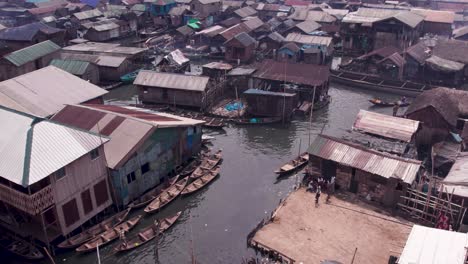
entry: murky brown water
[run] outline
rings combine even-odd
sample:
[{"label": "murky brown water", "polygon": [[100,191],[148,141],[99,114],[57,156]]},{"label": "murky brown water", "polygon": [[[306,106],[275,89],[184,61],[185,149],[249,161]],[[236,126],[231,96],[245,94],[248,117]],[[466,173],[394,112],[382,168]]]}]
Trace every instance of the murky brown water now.
[{"label": "murky brown water", "polygon": [[[307,120],[294,120],[289,126],[240,127],[232,125],[223,131],[204,131],[209,135],[214,136],[214,148],[223,148],[224,158],[220,177],[206,188],[195,194],[186,198],[179,198],[157,215],[146,216],[131,234],[153,222],[154,218],[172,214],[182,209],[182,216],[174,226],[164,234],[159,243],[159,255],[161,263],[190,263],[191,241],[193,237],[193,249],[198,263],[206,264],[221,263],[240,263],[242,259],[254,255],[253,251],[247,248],[246,239],[247,235],[259,222],[273,211],[281,198],[285,197],[292,189],[296,179],[293,177],[277,182],[273,171],[280,165],[307,148],[309,138],[309,125]],[[392,109],[372,108],[368,100],[376,96],[396,100],[398,96],[332,86],[330,92],[332,103],[325,109],[315,112],[311,132],[312,138],[322,130],[326,133],[336,136],[341,136],[349,130],[360,108],[390,114]],[[126,254],[114,255],[112,249],[116,242],[101,249],[101,263],[106,264],[141,263],[154,263],[154,249],[155,243],[151,242]],[[97,263],[96,253],[77,255],[71,252],[56,257],[56,263]],[[130,87],[121,87],[111,92],[106,99],[134,101],[134,89]],[[16,264],[22,261],[9,259]],[[144,214],[140,211],[133,214]]]}]

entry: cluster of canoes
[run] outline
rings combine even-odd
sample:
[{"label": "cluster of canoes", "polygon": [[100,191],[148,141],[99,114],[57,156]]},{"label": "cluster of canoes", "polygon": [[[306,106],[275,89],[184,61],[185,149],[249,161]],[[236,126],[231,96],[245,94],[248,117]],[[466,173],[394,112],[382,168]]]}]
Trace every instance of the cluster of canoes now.
[{"label": "cluster of canoes", "polygon": [[184,168],[162,188],[156,188],[149,191],[138,199],[129,204],[127,209],[114,215],[98,224],[89,228],[81,233],[69,238],[58,245],[59,248],[68,249],[76,248],[76,252],[86,252],[95,251],[98,246],[102,247],[117,239],[121,240],[119,244],[114,248],[114,252],[122,252],[130,250],[140,246],[153,239],[168,229],[175,223],[182,213],[182,211],[168,217],[157,220],[149,226],[143,228],[134,236],[127,239],[124,234],[129,231],[137,225],[143,216],[140,214],[125,221],[131,210],[145,207],[144,212],[148,215],[159,211],[180,195],[189,195],[201,189],[215,179],[219,174],[220,168],[219,166],[222,160],[222,152],[220,150],[213,154],[205,154],[191,162]]}]

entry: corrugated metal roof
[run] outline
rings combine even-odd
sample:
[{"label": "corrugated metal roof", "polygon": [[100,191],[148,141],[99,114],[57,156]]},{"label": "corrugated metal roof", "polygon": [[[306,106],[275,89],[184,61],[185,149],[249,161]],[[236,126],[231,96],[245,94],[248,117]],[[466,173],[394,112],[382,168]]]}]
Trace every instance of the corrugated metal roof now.
[{"label": "corrugated metal roof", "polygon": [[96,86],[54,66],[49,66],[5,81],[0,82],[0,105],[41,117],[47,117],[55,113],[61,109],[64,104],[79,104],[99,97],[107,93],[107,91]]},{"label": "corrugated metal roof", "polygon": [[463,70],[465,66],[465,64],[445,59],[439,57],[434,55],[433,55],[427,59],[426,58],[426,62],[433,70],[445,72],[455,72]]},{"label": "corrugated metal roof", "polygon": [[452,194],[452,193],[458,196],[464,197],[468,197],[468,153],[459,153],[457,157],[448,174],[442,182],[444,188],[439,191],[446,192]]},{"label": "corrugated metal roof", "polygon": [[300,29],[303,33],[308,34],[312,33],[312,32],[317,30],[322,26],[318,23],[310,20],[311,21],[304,21],[297,24],[295,26]]},{"label": "corrugated metal roof", "polygon": [[329,75],[329,70],[328,66],[323,65],[303,64],[298,63],[285,65],[285,63],[272,60],[265,60],[260,63],[256,65],[257,71],[252,75],[256,78],[279,81],[292,83],[301,85],[316,86],[324,85],[323,84],[328,81]]},{"label": "corrugated metal roof", "polygon": [[115,22],[120,22],[116,19],[106,19],[108,20],[103,20],[94,22],[90,22],[82,24],[83,27],[88,29],[92,29],[91,28],[97,31],[107,31],[121,27]]},{"label": "corrugated metal roof", "polygon": [[295,42],[301,44],[311,45],[315,45],[326,46],[326,47],[330,46],[332,42],[332,38],[330,37],[316,36],[305,35],[297,33],[291,33],[287,35],[286,40],[286,41],[291,42]]},{"label": "corrugated metal roof", "polygon": [[314,10],[310,10],[307,12],[307,16],[306,20],[310,20],[318,22],[327,23],[332,23],[336,21],[337,20],[336,17],[333,16],[325,12],[321,11]]},{"label": "corrugated metal roof", "polygon": [[431,22],[442,23],[451,24],[454,22],[455,16],[454,12],[433,10],[423,9],[414,8],[410,11],[416,13],[424,17],[424,21]]},{"label": "corrugated metal roof", "polygon": [[0,40],[7,40],[28,41],[32,40],[37,33],[41,32],[47,35],[54,34],[60,32],[64,32],[64,30],[58,29],[47,25],[41,22],[31,23],[26,25],[15,27],[8,28],[4,30],[0,31]]},{"label": "corrugated metal roof", "polygon": [[272,96],[289,97],[293,97],[296,95],[292,93],[290,93],[274,92],[257,89],[249,89],[243,92],[245,93],[242,94],[251,95],[265,95]]},{"label": "corrugated metal roof", "polygon": [[32,61],[36,60],[42,57],[53,53],[61,49],[60,46],[49,40],[42,42],[11,53],[4,56],[5,59],[9,61],[16,66],[20,66]]},{"label": "corrugated metal roof", "polygon": [[389,9],[367,8],[359,8],[358,11],[350,13],[343,18],[343,23],[359,23],[357,24],[366,23],[373,23],[386,20],[393,18],[398,20],[403,23],[412,28],[414,28],[421,23],[425,19],[420,15],[404,10]]},{"label": "corrugated metal roof", "polygon": [[122,56],[113,56],[99,55],[83,54],[79,54],[63,52],[59,55],[63,59],[77,60],[90,62],[94,63],[99,66],[116,68],[120,66],[124,61],[125,63],[126,58]]},{"label": "corrugated metal roof", "polygon": [[185,75],[181,74],[163,73],[156,72],[152,71],[144,70],[140,71],[137,77],[134,82],[134,85],[139,85],[153,87],[159,87],[173,89],[185,90],[198,91],[202,92],[206,90],[209,81],[209,77],[197,76]]},{"label": "corrugated metal roof", "polygon": [[245,23],[240,23],[225,30],[220,32],[219,34],[226,40],[230,40],[231,39],[238,34],[244,32],[250,32],[250,28],[245,25]]},{"label": "corrugated metal roof", "polygon": [[82,43],[69,46],[63,48],[64,51],[75,52],[90,52],[115,54],[128,55],[135,55],[143,52],[149,49],[146,48],[128,47],[121,46],[120,44],[112,43],[90,42],[85,42],[87,43]]},{"label": "corrugated metal roof", "polygon": [[224,70],[231,70],[233,66],[227,63],[217,62],[210,62],[212,63],[205,64],[204,63],[203,68],[215,69]]},{"label": "corrugated metal roof", "polygon": [[457,232],[421,226],[419,225],[414,225],[409,235],[405,246],[397,262],[399,264],[425,264],[429,263],[434,264],[464,264],[467,253],[466,252],[468,237],[466,233]]},{"label": "corrugated metal roof", "polygon": [[251,31],[255,30],[264,25],[264,23],[260,18],[256,17],[251,17],[253,18],[248,18],[247,20],[243,22],[250,30]]},{"label": "corrugated metal roof", "polygon": [[158,113],[149,110],[132,107],[125,107],[109,105],[68,105],[52,118],[55,121],[99,133],[109,135],[111,139],[104,147],[109,168],[115,169],[122,165],[137,149],[157,128],[189,126],[202,124],[202,121],[179,117],[170,114]]},{"label": "corrugated metal roof", "polygon": [[257,11],[251,7],[250,6],[246,6],[246,7],[241,8],[234,11],[235,14],[242,18],[249,17],[247,16],[252,16],[257,14]]},{"label": "corrugated metal roof", "polygon": [[220,33],[221,32],[225,30],[225,28],[221,26],[217,25],[210,27],[196,33],[196,35],[204,35],[208,37],[213,37]]},{"label": "corrugated metal roof", "polygon": [[394,156],[369,149],[364,148],[358,145],[353,144],[328,136],[322,135],[318,135],[308,150],[309,154],[341,164],[387,178],[395,178],[400,179],[406,183],[411,184],[415,179],[421,165],[420,161],[410,159],[406,159]]},{"label": "corrugated metal roof", "polygon": [[14,183],[25,187],[35,183],[45,178],[61,168],[67,165],[108,141],[107,137],[100,137],[97,135],[72,128],[46,120],[41,120],[35,117],[0,107],[0,118],[4,125],[0,133],[0,176]]},{"label": "corrugated metal roof", "polygon": [[240,43],[245,47],[247,47],[255,44],[256,42],[257,41],[248,34],[244,32],[238,34],[232,39],[227,41],[225,44],[225,46],[227,42],[228,43],[233,40],[237,40]]},{"label": "corrugated metal roof", "polygon": [[89,10],[81,12],[75,13],[74,12],[73,16],[80,20],[84,20],[93,18],[103,16],[103,14],[100,10],[96,9],[92,9],[94,10]]},{"label": "corrugated metal roof", "polygon": [[244,76],[253,74],[256,70],[257,69],[251,68],[246,68],[238,67],[232,70],[227,74],[230,76]]},{"label": "corrugated metal roof", "polygon": [[382,136],[388,138],[400,140],[406,142],[410,142],[415,134],[419,127],[419,121],[410,120],[410,119],[396,117],[377,113],[363,110],[360,110],[354,123],[353,128],[363,132],[377,135]]},{"label": "corrugated metal roof", "polygon": [[52,65],[63,70],[75,75],[82,75],[87,71],[85,70],[89,67],[90,63],[86,61],[72,60],[67,60],[55,59],[50,62],[50,65]]}]

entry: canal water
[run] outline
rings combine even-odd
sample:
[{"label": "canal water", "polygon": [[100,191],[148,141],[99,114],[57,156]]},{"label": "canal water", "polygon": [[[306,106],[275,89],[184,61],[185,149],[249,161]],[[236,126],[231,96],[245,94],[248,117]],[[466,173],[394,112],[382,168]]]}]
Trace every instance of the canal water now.
[{"label": "canal water", "polygon": [[[248,234],[257,224],[274,210],[280,201],[292,190],[296,180],[295,176],[278,181],[273,171],[285,162],[307,149],[310,134],[312,140],[320,132],[339,137],[345,135],[352,125],[358,111],[362,109],[391,114],[392,108],[373,108],[367,100],[377,97],[395,101],[399,96],[367,91],[357,90],[341,86],[332,85],[330,92],[332,100],[329,106],[314,113],[310,133],[308,118],[297,120],[286,126],[280,125],[271,126],[245,127],[231,125],[222,131],[205,130],[206,134],[214,137],[213,149],[223,148],[224,159],[219,178],[204,189],[186,198],[179,198],[158,214],[146,216],[129,235],[134,234],[139,229],[152,223],[155,218],[171,215],[179,211],[183,212],[177,223],[161,237],[158,248],[160,263],[169,264],[190,263],[192,249],[197,262],[202,264],[227,263],[241,263],[242,259],[254,256],[254,252],[247,247],[246,239]],[[114,255],[112,249],[117,243],[106,246],[100,250],[102,264],[133,263],[155,263],[155,243],[153,241],[135,250],[121,255]],[[96,252],[84,255],[78,255],[71,252],[56,256],[56,263],[97,263]],[[110,91],[105,100],[135,102],[135,89],[129,85]],[[132,214],[145,214],[141,210]]]}]

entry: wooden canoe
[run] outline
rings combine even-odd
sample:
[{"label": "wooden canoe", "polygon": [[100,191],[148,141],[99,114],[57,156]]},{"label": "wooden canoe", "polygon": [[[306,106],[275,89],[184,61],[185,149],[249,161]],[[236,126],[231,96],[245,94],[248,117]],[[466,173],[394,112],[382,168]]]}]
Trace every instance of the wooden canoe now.
[{"label": "wooden canoe", "polygon": [[121,230],[127,232],[133,228],[140,220],[142,218],[142,214],[132,218],[118,225],[113,228],[106,231],[97,236],[93,239],[81,245],[80,247],[76,248],[76,252],[87,252],[95,250],[97,246],[101,247],[107,244],[120,237]]},{"label": "wooden canoe", "polygon": [[183,177],[184,177],[191,174],[200,164],[201,162],[199,158],[195,158],[197,159],[192,160],[189,164],[182,169],[179,174]]},{"label": "wooden canoe", "polygon": [[[0,247],[9,252],[20,257],[30,260],[39,260],[45,257],[44,256],[43,253],[35,246],[31,243],[21,238],[12,235],[6,234],[3,230],[0,236]],[[8,258],[6,261],[8,262]]]},{"label": "wooden canoe", "polygon": [[406,102],[399,101],[393,102],[389,102],[383,101],[379,99],[373,99],[369,100],[373,105],[383,107],[391,107],[397,104],[401,107],[405,107],[409,106],[410,103]]},{"label": "wooden canoe", "polygon": [[309,155],[306,151],[305,153],[303,153],[299,156],[282,166],[280,169],[275,171],[276,174],[282,175],[290,173],[305,165],[309,160]]},{"label": "wooden canoe", "polygon": [[242,125],[258,125],[271,124],[278,123],[282,121],[282,118],[280,117],[261,118],[256,117],[258,118],[240,119],[233,119],[233,121],[235,124]]},{"label": "wooden canoe", "polygon": [[171,227],[177,220],[180,216],[182,212],[181,211],[173,216],[161,219],[156,220],[153,224],[143,229],[135,236],[129,239],[128,239],[126,243],[121,243],[113,249],[117,252],[121,252],[128,251],[140,246],[153,239],[157,236],[158,228],[161,233],[165,231]]},{"label": "wooden canoe", "polygon": [[188,195],[193,193],[201,189],[215,179],[219,174],[220,169],[219,167],[215,167],[204,175],[194,181],[185,187],[185,188],[181,193],[181,195]]},{"label": "wooden canoe", "polygon": [[58,244],[58,248],[68,249],[77,247],[82,244],[92,239],[97,235],[101,233],[114,227],[122,222],[128,215],[131,209],[129,207],[127,210],[123,211],[112,216],[108,218],[96,225],[91,227],[84,231]]},{"label": "wooden canoe", "polygon": [[214,154],[204,158],[201,163],[193,172],[190,176],[191,179],[196,179],[204,175],[210,170],[217,166],[221,161],[222,159],[222,152],[223,151],[219,150]]},{"label": "wooden canoe", "polygon": [[175,184],[164,191],[151,202],[144,210],[147,213],[152,213],[162,208],[168,204],[176,198],[185,187],[188,181],[188,178],[184,178],[180,180]]},{"label": "wooden canoe", "polygon": [[137,209],[145,206],[149,203],[156,197],[163,192],[163,191],[171,186],[176,183],[180,176],[178,175],[165,182],[164,186],[159,186],[142,195],[142,196],[132,202],[127,206],[132,209]]}]

